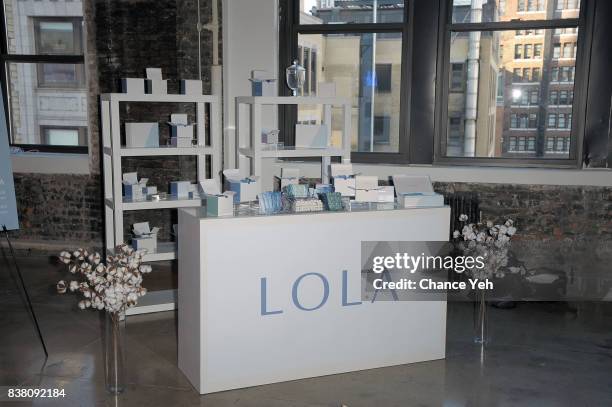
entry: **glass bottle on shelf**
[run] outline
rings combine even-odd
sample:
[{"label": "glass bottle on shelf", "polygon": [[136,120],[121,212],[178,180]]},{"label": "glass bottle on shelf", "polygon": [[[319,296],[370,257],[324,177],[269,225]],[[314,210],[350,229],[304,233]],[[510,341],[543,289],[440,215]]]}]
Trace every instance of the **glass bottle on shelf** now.
[{"label": "glass bottle on shelf", "polygon": [[287,86],[292,90],[293,96],[297,96],[299,91],[302,87],[305,81],[305,69],[298,62],[298,60],[294,60],[292,65],[286,69],[286,78]]}]

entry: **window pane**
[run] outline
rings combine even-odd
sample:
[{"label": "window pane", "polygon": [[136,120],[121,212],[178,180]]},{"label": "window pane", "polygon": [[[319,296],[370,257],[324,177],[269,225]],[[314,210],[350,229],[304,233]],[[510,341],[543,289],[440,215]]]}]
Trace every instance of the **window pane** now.
[{"label": "window pane", "polygon": [[[317,58],[312,60],[310,70],[317,73],[310,76],[311,80],[318,80],[317,89],[321,89],[322,83],[334,83],[337,96],[348,98],[352,103],[352,150],[360,152],[384,152],[395,153],[399,152],[399,120],[400,106],[402,38],[400,33],[377,34],[299,34],[298,42],[302,48],[316,51]],[[300,106],[298,112],[298,121],[304,123],[321,123],[322,114],[320,106]],[[332,143],[340,144],[342,125],[342,111],[335,108],[332,112]]]},{"label": "window pane", "polygon": [[363,23],[391,23],[402,22],[404,19],[404,0],[300,0],[300,24],[340,24]]},{"label": "window pane", "polygon": [[[77,145],[87,145],[86,137],[87,117],[87,98],[86,89],[63,85],[56,81],[56,87],[43,86],[40,82],[41,75],[49,74],[51,78],[64,80],[71,77],[75,65],[66,65],[67,69],[57,71],[53,69],[48,69],[49,64],[15,63],[7,63],[7,73],[9,80],[9,106],[12,144],[54,144],[69,143],[75,145],[74,129],[83,128],[76,139]],[[50,131],[50,129],[71,129],[62,133]],[[76,65],[76,72],[82,72],[83,65]]]},{"label": "window pane", "polygon": [[[575,59],[554,59],[554,29],[547,29],[541,34],[522,32],[518,35],[515,30],[473,32],[451,32],[450,64],[449,69],[448,117],[460,118],[464,126],[447,131],[445,150],[447,157],[525,157],[560,158],[560,154],[549,155],[546,142],[549,133],[570,138],[571,129],[570,118],[572,108],[570,100],[574,85]],[[463,88],[457,88],[453,80],[455,66],[465,66],[465,76]],[[524,59],[525,50],[541,49],[541,58]],[[516,137],[515,145],[511,146],[512,137]],[[503,45],[504,53],[497,52]],[[522,50],[517,58],[516,50]],[[519,137],[525,137],[523,144]]]},{"label": "window pane", "polygon": [[[459,23],[482,22],[491,22],[517,20],[530,20],[578,18],[579,12],[579,0],[518,0],[514,1],[506,0],[483,0],[479,1],[465,0],[453,0],[453,4],[452,23]],[[553,2],[557,1],[564,5],[562,8],[551,7],[547,7],[547,2]],[[477,7],[479,3],[482,3],[482,8]]]},{"label": "window pane", "polygon": [[30,1],[13,1],[6,3],[13,5],[5,8],[7,48],[9,54],[51,54],[55,55],[68,54],[78,55],[83,53],[82,1],[54,1],[41,3]]},{"label": "window pane", "polygon": [[45,128],[47,129],[43,129],[43,134],[45,138],[45,144],[57,146],[79,146],[79,130],[77,129]]}]

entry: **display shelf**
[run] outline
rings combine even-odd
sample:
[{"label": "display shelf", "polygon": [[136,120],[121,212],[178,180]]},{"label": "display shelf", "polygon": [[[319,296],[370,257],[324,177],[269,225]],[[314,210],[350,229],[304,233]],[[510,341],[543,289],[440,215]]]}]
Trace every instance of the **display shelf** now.
[{"label": "display shelf", "polygon": [[[352,106],[349,99],[337,97],[265,97],[244,96],[236,98],[236,157],[237,167],[241,169],[246,166],[250,167],[249,173],[255,176],[261,176],[263,171],[263,160],[273,158],[291,158],[312,157],[321,158],[321,178],[323,183],[329,183],[329,166],[331,162],[331,157],[339,157],[344,161],[350,160],[350,152],[351,118]],[[332,106],[338,106],[342,108],[343,121],[341,142],[341,146],[331,146],[324,148],[285,147],[279,149],[271,148],[261,142],[262,126],[262,107],[271,105],[319,105],[323,106],[321,125],[325,126],[330,140],[332,135]],[[249,107],[248,111],[243,107]]]},{"label": "display shelf", "polygon": [[181,199],[170,197],[167,199],[157,201],[147,200],[122,200],[122,206],[124,211],[144,210],[159,209],[166,209],[190,207],[194,207],[201,206],[201,198],[189,199]]},{"label": "display shelf", "polygon": [[[106,252],[110,253],[114,247],[124,243],[124,213],[128,211],[159,209],[171,209],[201,206],[201,199],[178,199],[170,197],[159,201],[146,200],[138,201],[124,200],[122,188],[122,157],[159,157],[160,165],[163,157],[180,156],[195,156],[197,163],[196,181],[201,181],[207,178],[206,173],[210,167],[212,177],[220,180],[222,154],[221,105],[219,96],[207,95],[188,95],[168,94],[162,95],[142,94],[111,93],[100,95],[102,145],[104,176],[105,220],[105,242]],[[196,147],[175,147],[166,145],[152,148],[127,148],[121,144],[121,131],[122,125],[120,104],[129,102],[148,103],[186,103],[195,105],[195,123]],[[174,309],[176,296],[166,295],[162,299],[158,293],[149,293],[136,312],[131,310],[128,314],[160,311]],[[159,243],[158,252],[145,255],[144,262],[150,262],[177,259],[177,252],[175,243]],[[159,191],[163,192],[166,186],[158,185]],[[152,121],[163,122],[162,118],[153,118]]]}]

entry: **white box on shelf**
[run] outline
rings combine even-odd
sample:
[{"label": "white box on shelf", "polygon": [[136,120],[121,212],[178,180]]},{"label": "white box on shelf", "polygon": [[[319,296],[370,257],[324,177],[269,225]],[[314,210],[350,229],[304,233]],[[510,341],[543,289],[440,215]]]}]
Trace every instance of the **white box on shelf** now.
[{"label": "white box on shelf", "polygon": [[121,85],[122,93],[132,94],[136,95],[140,95],[145,94],[145,86],[144,79],[140,78],[121,78]]},{"label": "white box on shelf", "polygon": [[440,194],[433,192],[426,192],[422,193],[415,193],[403,194],[400,196],[398,196],[399,205],[404,208],[413,208],[436,207],[440,207],[444,206],[444,196]]},{"label": "white box on shelf", "polygon": [[155,253],[157,250],[157,235],[160,228],[154,227],[152,230],[150,227],[149,222],[143,222],[139,223],[135,223],[133,226],[133,232],[134,236],[132,239],[133,246],[135,250],[145,250],[149,253]]},{"label": "white box on shelf", "polygon": [[317,95],[319,97],[336,97],[336,84],[333,82],[323,82],[318,84],[318,88]]},{"label": "white box on shelf", "polygon": [[355,201],[360,202],[378,202],[379,189],[378,184],[378,176],[355,176]]},{"label": "white box on shelf", "polygon": [[193,139],[194,133],[194,125],[192,124],[188,125],[176,124],[171,123],[171,137],[188,139],[190,143]]},{"label": "white box on shelf", "polygon": [[272,73],[266,71],[258,70],[254,70],[251,72],[251,76],[250,80],[252,85],[252,96],[277,96],[277,88],[276,79]]},{"label": "white box on shelf", "polygon": [[295,147],[314,148],[325,148],[329,146],[329,137],[326,126],[318,125],[297,124],[295,127]]},{"label": "white box on shelf", "polygon": [[202,95],[203,93],[202,80],[182,79],[180,82],[180,94],[185,95]]},{"label": "white box on shelf", "polygon": [[150,196],[158,193],[157,188],[156,186],[146,186],[144,190],[147,196]]},{"label": "white box on shelf", "polygon": [[193,140],[192,138],[184,137],[171,137],[170,140],[170,145],[173,147],[184,148],[189,147],[193,147]]},{"label": "white box on shelf", "polygon": [[141,123],[125,123],[126,147],[129,148],[154,148],[159,147],[159,123],[155,122],[145,122]]},{"label": "white box on shelf", "polygon": [[342,196],[348,196],[350,197],[355,196],[355,174],[353,173],[353,169],[352,164],[348,163],[344,163],[342,164],[331,164],[331,174],[333,181],[334,191],[342,194]]},{"label": "white box on shelf", "polygon": [[191,185],[192,185],[190,181],[174,181],[170,183],[170,191],[172,196],[179,199],[189,199],[189,194],[191,190]]},{"label": "white box on shelf", "polygon": [[277,129],[263,129],[262,132],[262,143],[264,144],[273,145],[277,145],[280,131]]},{"label": "white box on shelf", "polygon": [[228,169],[223,171],[225,179],[225,191],[232,191],[235,193],[234,198],[234,203],[255,201],[259,192],[259,186],[258,177],[251,176],[249,177],[241,177],[239,169]]},{"label": "white box on shelf", "polygon": [[380,186],[378,192],[378,202],[385,203],[394,203],[395,201],[395,190],[394,186]]},{"label": "white box on shelf", "polygon": [[162,74],[162,70],[163,69],[159,68],[150,67],[145,69],[146,73],[146,78],[148,79],[157,80],[161,80],[163,79]]},{"label": "white box on shelf", "polygon": [[146,94],[165,95],[168,93],[167,88],[167,80],[157,79],[145,79],[145,84]]},{"label": "white box on shelf", "polygon": [[145,199],[144,190],[149,179],[143,178],[139,180],[136,172],[131,173],[124,173],[122,177],[122,181],[124,192],[124,199],[135,201],[141,200]]}]

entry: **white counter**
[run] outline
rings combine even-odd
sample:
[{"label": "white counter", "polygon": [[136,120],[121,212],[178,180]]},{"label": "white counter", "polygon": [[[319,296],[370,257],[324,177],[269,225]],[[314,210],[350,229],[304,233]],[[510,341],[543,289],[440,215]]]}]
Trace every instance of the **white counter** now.
[{"label": "white counter", "polygon": [[310,377],[445,358],[446,302],[386,301],[360,302],[361,241],[448,241],[450,208],[442,208],[285,215],[263,217],[202,218],[198,209],[179,209],[179,244],[178,341],[179,367],[201,394]]}]

